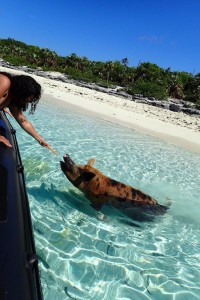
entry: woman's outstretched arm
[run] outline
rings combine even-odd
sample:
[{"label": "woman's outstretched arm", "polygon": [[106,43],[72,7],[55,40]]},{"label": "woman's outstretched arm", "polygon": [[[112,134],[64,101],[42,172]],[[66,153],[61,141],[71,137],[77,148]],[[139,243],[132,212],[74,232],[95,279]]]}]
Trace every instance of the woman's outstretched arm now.
[{"label": "woman's outstretched arm", "polygon": [[44,147],[48,147],[49,145],[45,141],[37,132],[32,125],[26,118],[23,114],[21,110],[20,111],[17,107],[11,106],[13,107],[9,107],[11,113],[18,123],[22,128],[24,130],[36,140],[40,143],[40,145]]}]

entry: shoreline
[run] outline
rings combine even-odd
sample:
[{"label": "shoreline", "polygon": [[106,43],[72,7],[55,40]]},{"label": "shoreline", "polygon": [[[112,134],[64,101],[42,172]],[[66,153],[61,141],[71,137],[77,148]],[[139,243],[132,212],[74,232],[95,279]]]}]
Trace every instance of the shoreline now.
[{"label": "shoreline", "polygon": [[[93,106],[89,108],[81,103],[79,102],[75,103],[70,99],[61,99],[50,94],[44,93],[43,97],[45,101],[55,103],[55,99],[59,101],[59,105],[66,107],[66,103],[70,108],[84,114],[91,115],[118,125],[123,126],[128,128],[151,136],[180,147],[188,151],[193,152],[200,154],[200,133],[194,131],[190,129],[185,128],[176,126],[172,124],[162,122],[159,120],[143,117],[139,114],[132,112],[124,112],[117,108],[112,111],[108,110],[109,106],[103,104],[97,108]],[[86,102],[83,104],[90,104],[89,100],[83,100]],[[133,120],[130,119],[134,115],[135,119]],[[148,121],[153,122],[147,124],[147,120]],[[129,118],[127,122],[126,117]]]},{"label": "shoreline", "polygon": [[0,71],[9,72],[15,74],[24,74],[29,75],[34,78],[41,84],[43,92],[41,99],[55,103],[57,99],[60,104],[65,106],[68,105],[79,111],[81,113],[91,114],[109,121],[155,137],[185,149],[186,150],[200,154],[200,117],[187,115],[181,112],[177,112],[167,111],[166,109],[150,106],[147,104],[137,103],[133,101],[110,95],[84,87],[77,86],[72,83],[67,83],[60,81],[46,78],[35,75],[29,74],[25,72],[0,66]]}]

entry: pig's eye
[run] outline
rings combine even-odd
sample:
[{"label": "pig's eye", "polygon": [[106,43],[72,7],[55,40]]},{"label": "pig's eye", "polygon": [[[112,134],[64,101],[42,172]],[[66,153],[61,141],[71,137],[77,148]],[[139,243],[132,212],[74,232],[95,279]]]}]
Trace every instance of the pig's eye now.
[{"label": "pig's eye", "polygon": [[80,168],[78,168],[78,172],[80,175],[83,174],[83,170]]}]

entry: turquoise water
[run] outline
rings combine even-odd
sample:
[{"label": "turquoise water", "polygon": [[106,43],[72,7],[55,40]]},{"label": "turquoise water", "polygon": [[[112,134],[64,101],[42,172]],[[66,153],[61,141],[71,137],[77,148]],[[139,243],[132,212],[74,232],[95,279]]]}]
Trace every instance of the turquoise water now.
[{"label": "turquoise water", "polygon": [[42,101],[35,114],[29,118],[40,133],[61,156],[68,152],[74,161],[80,164],[85,164],[89,158],[96,157],[95,166],[108,176],[120,181],[136,187],[153,196],[162,204],[170,203],[170,208],[164,216],[157,217],[152,221],[144,221],[132,220],[120,214],[117,210],[107,207],[101,209],[106,218],[102,221],[91,207],[88,200],[69,182],[60,170],[59,158],[46,149],[42,148],[12,122],[17,130],[17,135],[26,176],[27,188],[29,197],[37,251],[39,257],[42,286],[45,300],[83,299],[88,300],[121,300],[166,299],[187,300],[200,299],[200,224],[199,220],[200,200],[200,155],[190,153],[170,144],[112,123],[79,113],[59,104],[53,106],[51,102]]}]

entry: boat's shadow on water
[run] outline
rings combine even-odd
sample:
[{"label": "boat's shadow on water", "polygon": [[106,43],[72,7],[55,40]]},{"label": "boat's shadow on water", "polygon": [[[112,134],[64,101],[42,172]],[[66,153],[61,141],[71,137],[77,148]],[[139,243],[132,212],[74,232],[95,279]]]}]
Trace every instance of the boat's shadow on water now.
[{"label": "boat's shadow on water", "polygon": [[52,183],[50,187],[43,183],[40,187],[31,187],[27,189],[28,193],[36,199],[40,203],[48,202],[49,208],[53,204],[56,208],[57,212],[60,211],[64,216],[71,212],[74,209],[87,216],[98,219],[101,222],[112,222],[116,223],[116,221],[126,226],[143,227],[147,223],[158,222],[160,218],[163,218],[163,215],[160,216],[153,212],[148,210],[139,209],[137,208],[120,210],[107,205],[103,206],[100,211],[95,210],[91,205],[90,201],[81,193],[78,191],[77,193],[74,189],[64,190],[58,190]]}]

